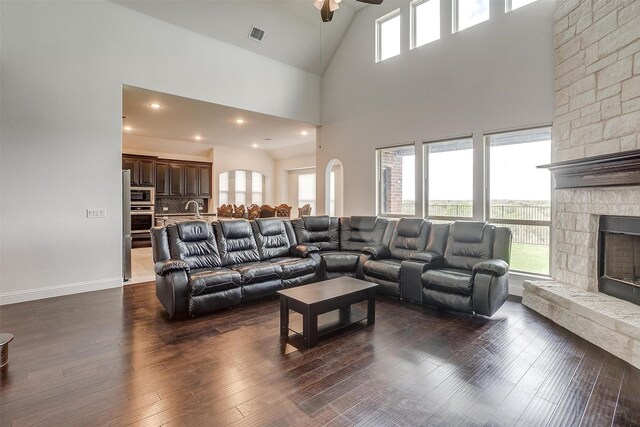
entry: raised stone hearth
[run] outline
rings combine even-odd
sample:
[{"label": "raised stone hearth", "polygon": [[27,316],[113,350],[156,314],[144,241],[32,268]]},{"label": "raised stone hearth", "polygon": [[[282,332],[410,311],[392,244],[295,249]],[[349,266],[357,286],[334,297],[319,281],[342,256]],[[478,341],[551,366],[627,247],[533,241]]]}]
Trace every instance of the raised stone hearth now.
[{"label": "raised stone hearth", "polygon": [[617,299],[601,293],[582,290],[570,285],[558,282],[524,282],[523,304],[534,310],[587,340],[612,353],[640,369],[640,307],[628,302]]}]

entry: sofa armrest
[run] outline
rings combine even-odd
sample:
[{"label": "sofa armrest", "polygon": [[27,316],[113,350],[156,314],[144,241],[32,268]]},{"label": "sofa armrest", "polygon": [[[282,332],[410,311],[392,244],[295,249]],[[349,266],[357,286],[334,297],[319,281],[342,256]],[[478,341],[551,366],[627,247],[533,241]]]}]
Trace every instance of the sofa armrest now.
[{"label": "sofa armrest", "polygon": [[189,266],[185,261],[176,259],[168,259],[170,260],[161,261],[157,262],[154,266],[155,273],[160,276],[164,276],[171,272],[183,270],[189,272]]},{"label": "sofa armrest", "polygon": [[418,252],[411,257],[410,260],[415,261],[427,263],[434,263],[443,260],[443,255],[436,252],[429,251],[425,252]]},{"label": "sofa armrest", "polygon": [[500,277],[507,273],[509,268],[509,264],[503,260],[497,259],[488,259],[478,263],[473,266],[472,271],[475,273],[485,273],[490,274],[494,276]]},{"label": "sofa armrest", "polygon": [[290,250],[291,255],[303,258],[306,258],[310,253],[315,252],[319,252],[319,248],[313,245],[299,244],[301,245],[293,246]]},{"label": "sofa armrest", "polygon": [[378,246],[370,246],[364,247],[362,251],[363,253],[371,256],[375,260],[379,259],[388,258],[390,254],[389,248],[385,246],[380,245]]}]

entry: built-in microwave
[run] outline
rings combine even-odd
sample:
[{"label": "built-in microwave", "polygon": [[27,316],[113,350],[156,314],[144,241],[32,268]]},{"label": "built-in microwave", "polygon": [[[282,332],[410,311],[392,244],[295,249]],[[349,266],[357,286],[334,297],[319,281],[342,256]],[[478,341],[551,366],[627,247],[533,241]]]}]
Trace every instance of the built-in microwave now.
[{"label": "built-in microwave", "polygon": [[153,205],[155,197],[155,189],[152,187],[131,187],[130,193],[131,195],[131,205]]}]

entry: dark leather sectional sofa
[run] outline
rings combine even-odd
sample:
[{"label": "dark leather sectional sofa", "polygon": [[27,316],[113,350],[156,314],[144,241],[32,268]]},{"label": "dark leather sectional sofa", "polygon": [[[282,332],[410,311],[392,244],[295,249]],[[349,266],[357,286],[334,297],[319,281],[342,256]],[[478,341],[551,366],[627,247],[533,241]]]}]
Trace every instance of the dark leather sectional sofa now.
[{"label": "dark leather sectional sofa", "polygon": [[404,218],[396,221],[377,217],[347,217],[310,216],[292,220],[269,218],[248,221],[243,219],[223,220],[211,223],[195,220],[151,229],[156,278],[156,295],[171,317],[183,313],[197,316],[275,294],[277,290],[342,276],[351,276],[379,284],[378,293],[456,311],[491,316],[504,302],[508,295],[508,265],[511,248],[511,230],[482,222],[460,221],[450,224],[434,224],[424,219]]}]

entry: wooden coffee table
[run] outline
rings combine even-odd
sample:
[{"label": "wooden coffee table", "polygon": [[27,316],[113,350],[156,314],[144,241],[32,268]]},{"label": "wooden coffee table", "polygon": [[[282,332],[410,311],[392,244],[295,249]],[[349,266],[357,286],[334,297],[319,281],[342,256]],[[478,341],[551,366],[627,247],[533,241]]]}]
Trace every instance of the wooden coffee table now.
[{"label": "wooden coffee table", "polygon": [[[303,318],[303,328],[302,335],[308,348],[318,345],[317,344],[319,336],[367,319],[367,325],[375,324],[375,288],[379,285],[348,277],[343,277],[279,291],[281,304],[280,315],[280,335],[288,338],[289,330],[300,335],[300,332],[289,328],[289,309],[302,314]],[[319,325],[318,316],[327,313],[338,311],[337,320],[327,322]],[[350,305],[367,300],[367,313],[361,313],[351,309]]]}]

